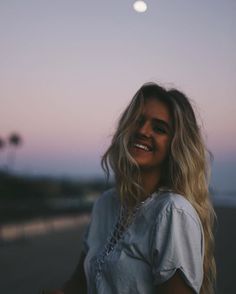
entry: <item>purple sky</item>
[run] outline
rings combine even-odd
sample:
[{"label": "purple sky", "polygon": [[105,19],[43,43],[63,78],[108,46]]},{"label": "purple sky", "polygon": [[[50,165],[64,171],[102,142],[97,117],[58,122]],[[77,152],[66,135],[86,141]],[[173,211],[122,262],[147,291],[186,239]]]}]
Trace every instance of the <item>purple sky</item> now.
[{"label": "purple sky", "polygon": [[[234,173],[236,166],[236,34],[236,2],[232,0],[210,0],[200,1],[178,0],[174,1],[158,0],[147,1],[148,9],[146,13],[138,14],[132,8],[133,1],[122,1],[42,0],[38,1],[30,0],[1,0],[0,5],[0,100],[0,137],[5,138],[12,132],[20,132],[25,142],[19,149],[14,167],[16,171],[35,175],[44,174],[59,176],[88,177],[102,174],[99,164],[101,154],[108,145],[119,115],[136,91],[144,82],[155,81],[169,87],[174,86],[182,90],[195,101],[209,149],[214,153],[214,159],[212,185],[219,190],[236,189]],[[7,154],[7,150],[0,152],[0,165],[5,164]]]}]

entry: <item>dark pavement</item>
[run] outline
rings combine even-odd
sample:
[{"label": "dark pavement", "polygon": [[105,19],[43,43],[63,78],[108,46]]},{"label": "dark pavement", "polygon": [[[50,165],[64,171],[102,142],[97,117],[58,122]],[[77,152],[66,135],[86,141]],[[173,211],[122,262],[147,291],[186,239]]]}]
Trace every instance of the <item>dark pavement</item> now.
[{"label": "dark pavement", "polygon": [[[28,237],[22,237],[14,241],[8,242],[0,242],[0,294],[38,294],[41,287],[50,288],[59,287],[69,278],[77,263],[80,255],[81,249],[83,232],[89,217],[80,222],[76,222],[75,226],[53,230],[41,235]],[[217,208],[218,224],[216,239],[216,255],[218,276],[217,283],[217,294],[235,294],[236,242],[236,208]]]}]

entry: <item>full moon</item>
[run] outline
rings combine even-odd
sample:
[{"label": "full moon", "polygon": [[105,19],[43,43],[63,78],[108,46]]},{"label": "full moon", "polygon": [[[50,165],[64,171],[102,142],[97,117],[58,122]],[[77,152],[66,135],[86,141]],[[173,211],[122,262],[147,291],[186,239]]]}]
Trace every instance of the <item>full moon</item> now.
[{"label": "full moon", "polygon": [[133,5],[133,7],[136,12],[140,12],[141,13],[146,11],[147,9],[147,4],[143,1],[135,1]]}]

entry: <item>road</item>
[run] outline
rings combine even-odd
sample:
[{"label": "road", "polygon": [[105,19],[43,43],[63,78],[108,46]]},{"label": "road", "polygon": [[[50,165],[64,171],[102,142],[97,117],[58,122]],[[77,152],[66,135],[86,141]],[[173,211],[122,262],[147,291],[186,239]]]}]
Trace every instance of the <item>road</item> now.
[{"label": "road", "polygon": [[[14,235],[19,237],[15,240],[0,242],[0,294],[38,294],[41,287],[50,288],[60,287],[73,271],[78,261],[81,252],[82,238],[85,227],[89,220],[89,215],[74,218],[73,221],[58,219],[44,225],[38,222],[24,227],[20,227],[15,231],[10,228],[3,230],[1,235],[11,239]],[[217,279],[217,294],[230,294],[235,293],[235,278],[236,256],[235,252],[236,244],[236,209],[233,207],[217,207],[216,209],[218,220],[216,235],[216,243]],[[40,233],[39,235],[31,234],[33,231]]]},{"label": "road", "polygon": [[0,294],[38,294],[42,287],[51,288],[60,287],[73,271],[78,261],[81,250],[83,233],[89,218],[87,217],[80,223],[77,222],[75,226],[48,231],[47,233],[40,235],[25,236],[13,241],[0,243]]}]

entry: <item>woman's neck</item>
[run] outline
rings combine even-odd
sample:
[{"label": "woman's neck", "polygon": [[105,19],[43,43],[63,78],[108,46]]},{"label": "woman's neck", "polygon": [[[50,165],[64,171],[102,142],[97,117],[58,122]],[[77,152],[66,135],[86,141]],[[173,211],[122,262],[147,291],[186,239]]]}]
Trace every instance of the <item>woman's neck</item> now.
[{"label": "woman's neck", "polygon": [[145,192],[146,195],[150,195],[152,193],[157,190],[160,185],[160,179],[161,175],[160,171],[157,170],[153,171],[148,171],[142,170],[144,171],[141,171],[142,182],[143,188]]}]

